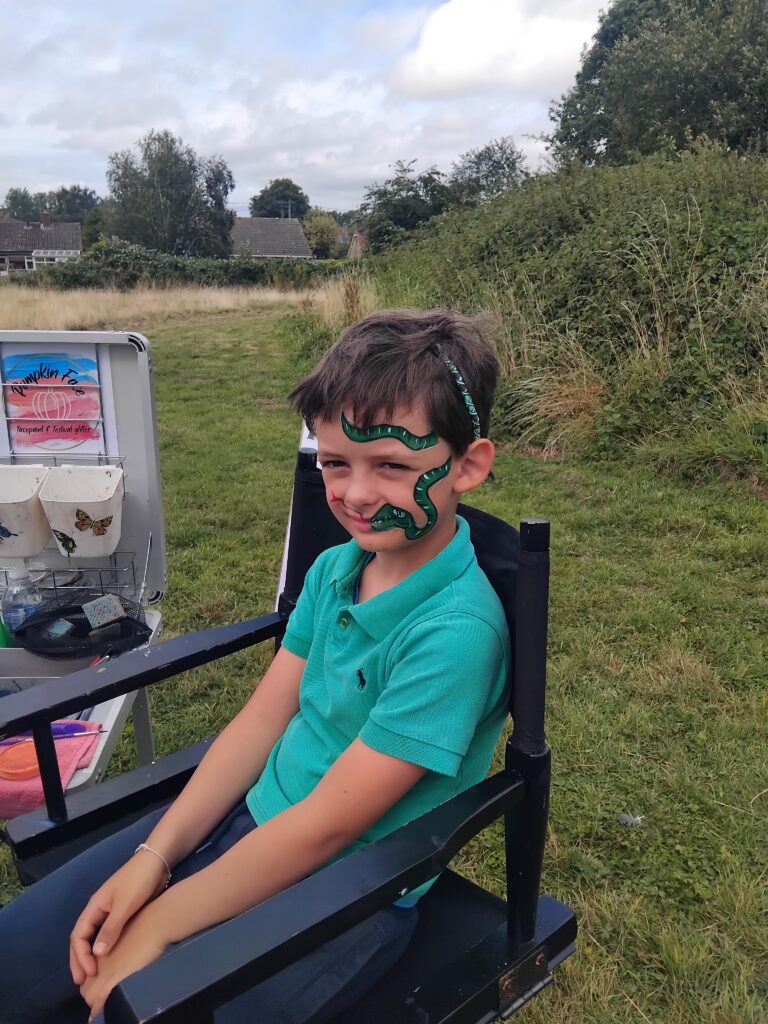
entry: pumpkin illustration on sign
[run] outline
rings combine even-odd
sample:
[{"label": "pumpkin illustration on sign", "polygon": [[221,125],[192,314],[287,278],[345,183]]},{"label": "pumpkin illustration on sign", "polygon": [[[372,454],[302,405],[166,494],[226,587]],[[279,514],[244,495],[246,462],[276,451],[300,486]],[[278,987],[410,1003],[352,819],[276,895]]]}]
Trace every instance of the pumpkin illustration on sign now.
[{"label": "pumpkin illustration on sign", "polygon": [[97,536],[102,536],[106,534],[108,528],[113,520],[113,516],[107,516],[101,519],[93,520],[84,510],[77,508],[75,514],[76,519],[75,526],[79,531],[84,532],[90,529]]}]

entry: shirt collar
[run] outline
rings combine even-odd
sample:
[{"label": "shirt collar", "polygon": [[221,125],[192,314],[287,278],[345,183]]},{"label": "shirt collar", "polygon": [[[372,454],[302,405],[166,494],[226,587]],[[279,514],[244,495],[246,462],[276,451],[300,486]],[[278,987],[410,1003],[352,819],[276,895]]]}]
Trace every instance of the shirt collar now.
[{"label": "shirt collar", "polygon": [[349,612],[360,626],[375,640],[381,641],[423,602],[426,596],[439,592],[460,576],[468,567],[475,556],[470,538],[468,523],[457,515],[457,531],[447,546],[434,557],[394,587],[361,604],[352,604],[355,582],[362,568],[366,554],[355,541],[350,541],[339,554],[333,584],[340,600],[349,604]]}]

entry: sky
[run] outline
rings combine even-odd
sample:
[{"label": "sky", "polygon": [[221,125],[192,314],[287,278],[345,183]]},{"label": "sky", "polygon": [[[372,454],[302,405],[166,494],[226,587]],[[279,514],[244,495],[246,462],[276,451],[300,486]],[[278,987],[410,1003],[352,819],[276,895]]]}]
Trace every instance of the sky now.
[{"label": "sky", "polygon": [[320,208],[343,210],[359,207],[367,186],[388,179],[395,161],[416,159],[419,171],[434,166],[447,172],[460,155],[502,136],[512,136],[534,169],[545,157],[546,146],[539,137],[550,130],[549,105],[573,84],[583,46],[589,44],[607,0],[452,0],[419,3],[402,0],[232,0],[223,5],[205,0],[70,0],[1,0],[0,201],[12,186],[42,191],[78,182],[105,196],[108,155],[129,148],[150,129],[170,129],[203,156],[223,155],[236,179],[229,205],[245,216],[249,199],[276,177],[290,177]]}]

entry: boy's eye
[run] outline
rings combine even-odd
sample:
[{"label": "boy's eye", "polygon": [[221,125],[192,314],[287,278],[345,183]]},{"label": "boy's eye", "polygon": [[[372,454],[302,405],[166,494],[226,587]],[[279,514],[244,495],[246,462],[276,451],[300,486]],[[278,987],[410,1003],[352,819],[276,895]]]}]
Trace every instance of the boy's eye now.
[{"label": "boy's eye", "polygon": [[387,462],[383,464],[383,468],[390,470],[397,471],[409,471],[410,467],[394,462]]},{"label": "boy's eye", "polygon": [[341,468],[346,464],[341,460],[336,460],[331,459],[327,460],[323,460],[321,463],[321,470],[330,469],[336,469]]}]

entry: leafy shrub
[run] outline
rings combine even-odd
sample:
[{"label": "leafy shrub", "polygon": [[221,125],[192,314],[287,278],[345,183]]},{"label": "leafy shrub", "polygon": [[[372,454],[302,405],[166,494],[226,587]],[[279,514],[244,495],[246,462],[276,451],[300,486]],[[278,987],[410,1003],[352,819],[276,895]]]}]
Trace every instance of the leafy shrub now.
[{"label": "leafy shrub", "polygon": [[[665,438],[691,438],[690,459],[667,462],[688,470],[722,459],[738,473],[763,473],[759,424],[768,418],[765,372],[768,360],[768,159],[733,155],[706,143],[691,152],[652,156],[627,167],[573,168],[530,178],[507,196],[471,211],[444,213],[413,233],[409,241],[366,262],[386,304],[442,305],[469,313],[490,312],[496,322],[502,374],[495,425],[498,435],[590,456],[669,451]],[[734,427],[749,401],[756,410],[756,436]],[[721,432],[731,438],[721,451],[715,442]]]},{"label": "leafy shrub", "polygon": [[[754,330],[755,319],[765,318],[768,301],[765,248],[768,237],[768,160],[743,158],[701,145],[696,152],[667,157],[653,156],[628,167],[580,168],[533,177],[504,198],[471,211],[450,211],[413,233],[410,242],[370,261],[370,267],[389,302],[408,302],[413,291],[432,304],[458,307],[467,312],[486,310],[488,290],[496,293],[502,315],[522,316],[529,325],[545,324],[572,332],[603,364],[643,344],[664,345],[674,356],[707,347],[715,361],[747,373],[759,356],[760,335]],[[747,310],[741,301],[746,291],[753,297],[753,308]]]},{"label": "leafy shrub", "polygon": [[151,284],[160,287],[188,284],[216,286],[241,286],[268,285],[286,288],[301,288],[336,275],[346,266],[344,261],[324,261],[257,259],[249,256],[237,256],[231,259],[204,257],[194,258],[174,256],[123,241],[112,240],[97,243],[78,260],[50,265],[35,272],[15,275],[14,281],[29,287],[50,287],[63,290],[82,288],[114,288],[126,290],[141,284]]}]

